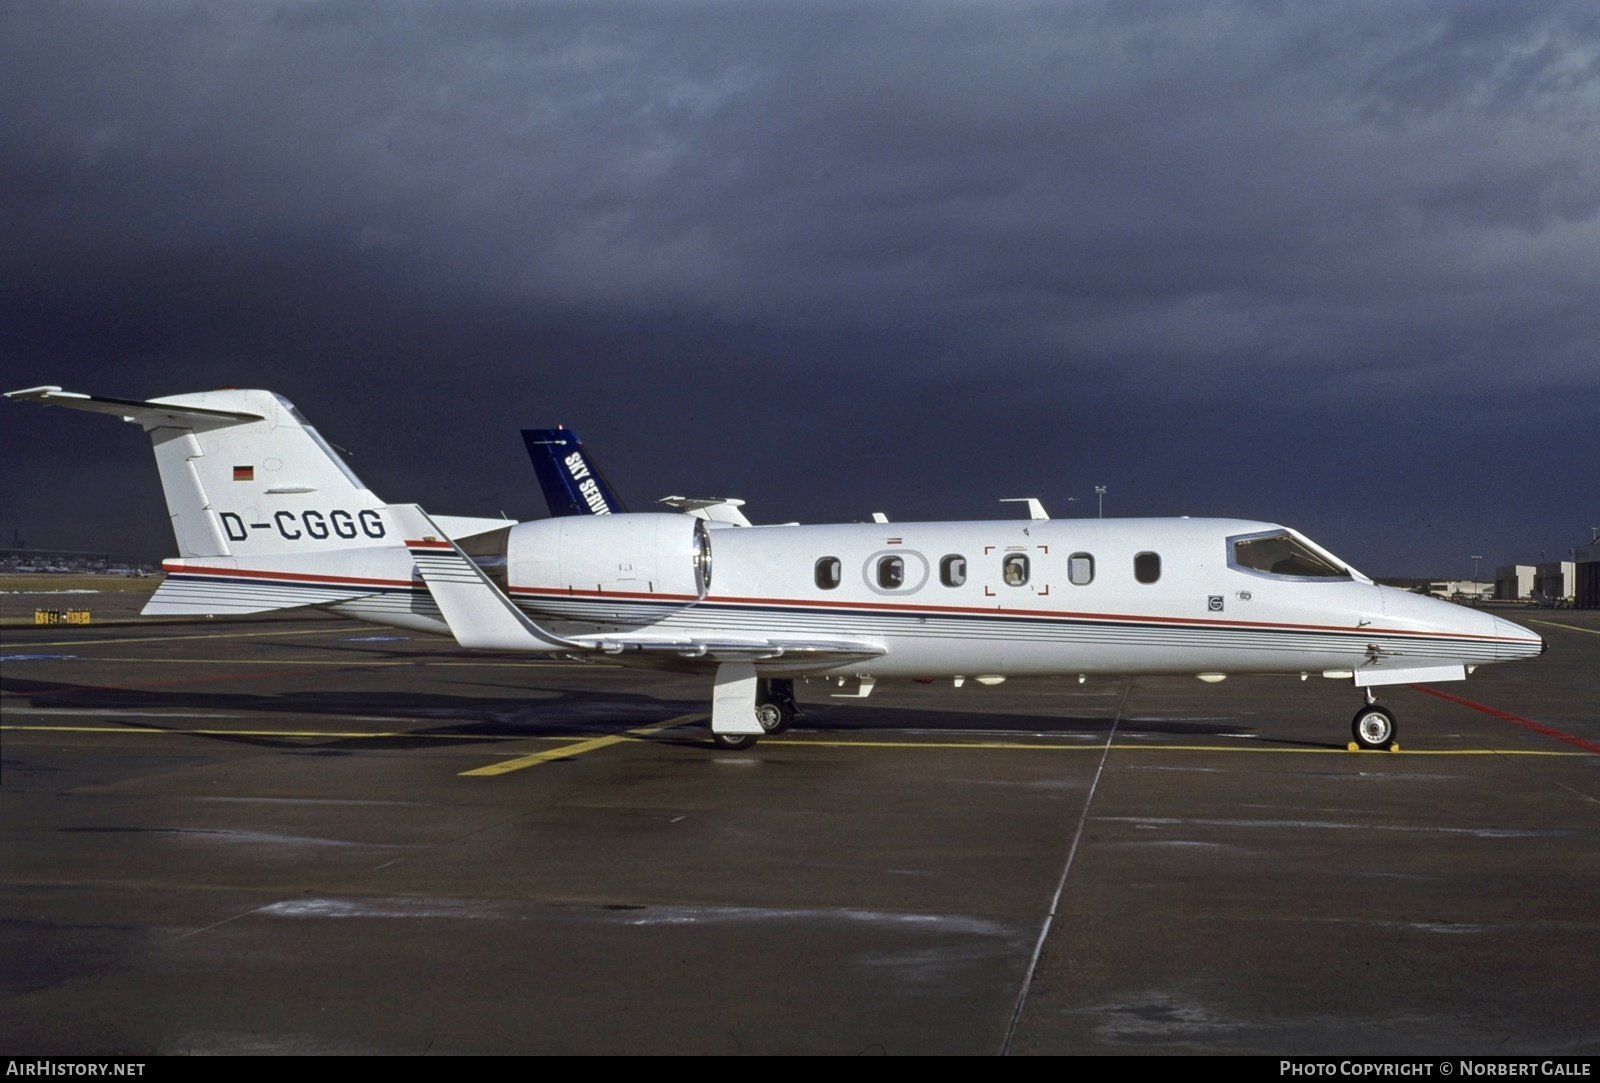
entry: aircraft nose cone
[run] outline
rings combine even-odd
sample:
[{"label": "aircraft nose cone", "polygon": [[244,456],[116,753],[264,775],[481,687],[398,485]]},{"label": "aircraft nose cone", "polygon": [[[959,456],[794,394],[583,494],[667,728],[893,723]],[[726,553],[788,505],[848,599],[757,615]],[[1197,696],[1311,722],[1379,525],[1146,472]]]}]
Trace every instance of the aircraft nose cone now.
[{"label": "aircraft nose cone", "polygon": [[1499,642],[1498,656],[1502,660],[1533,657],[1544,654],[1548,649],[1548,641],[1534,633],[1529,629],[1516,623],[1497,617],[1493,618],[1494,633]]}]

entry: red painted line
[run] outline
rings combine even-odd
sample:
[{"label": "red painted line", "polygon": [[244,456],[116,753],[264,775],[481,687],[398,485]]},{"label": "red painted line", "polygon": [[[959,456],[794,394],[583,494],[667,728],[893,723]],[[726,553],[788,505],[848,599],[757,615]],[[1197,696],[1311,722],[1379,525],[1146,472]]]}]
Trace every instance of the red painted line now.
[{"label": "red painted line", "polygon": [[1592,753],[1600,754],[1600,744],[1576,736],[1543,724],[1423,685],[1412,684],[1407,687],[1465,706],[1500,719],[1511,722],[1540,735],[1551,737]]}]

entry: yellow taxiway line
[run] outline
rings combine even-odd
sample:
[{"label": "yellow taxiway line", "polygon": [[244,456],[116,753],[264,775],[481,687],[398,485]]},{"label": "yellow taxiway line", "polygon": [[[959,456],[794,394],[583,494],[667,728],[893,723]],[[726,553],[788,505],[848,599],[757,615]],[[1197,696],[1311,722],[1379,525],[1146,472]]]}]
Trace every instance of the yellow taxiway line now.
[{"label": "yellow taxiway line", "polygon": [[704,720],[708,715],[702,712],[681,715],[653,725],[632,729],[624,733],[577,742],[565,746],[504,761],[459,773],[464,777],[493,777],[555,760],[568,758],[630,740],[651,736],[664,730]]},{"label": "yellow taxiway line", "polygon": [[1600,630],[1571,625],[1559,622],[1541,620],[1533,618],[1526,618],[1529,623],[1533,623],[1591,634],[1600,635]]},{"label": "yellow taxiway line", "polygon": [[82,646],[118,643],[134,643],[231,638],[256,638],[289,636],[324,635],[339,632],[349,633],[350,628],[322,629],[268,632],[215,633],[184,635],[140,637],[124,637],[104,639],[79,639],[60,641],[18,643],[16,647],[73,646]]}]

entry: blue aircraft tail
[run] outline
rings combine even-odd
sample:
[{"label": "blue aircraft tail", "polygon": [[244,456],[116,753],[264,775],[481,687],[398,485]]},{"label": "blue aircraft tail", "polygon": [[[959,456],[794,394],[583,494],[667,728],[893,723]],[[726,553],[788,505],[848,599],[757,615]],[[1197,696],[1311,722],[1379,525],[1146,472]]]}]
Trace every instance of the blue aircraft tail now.
[{"label": "blue aircraft tail", "polygon": [[571,430],[559,427],[552,429],[529,429],[521,431],[552,517],[622,513],[628,511],[583,448],[581,443]]}]

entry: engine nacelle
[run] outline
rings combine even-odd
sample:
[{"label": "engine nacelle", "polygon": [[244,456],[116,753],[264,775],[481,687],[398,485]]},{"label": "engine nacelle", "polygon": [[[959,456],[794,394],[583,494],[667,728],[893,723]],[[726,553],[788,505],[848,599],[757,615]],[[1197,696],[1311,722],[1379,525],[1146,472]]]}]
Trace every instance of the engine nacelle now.
[{"label": "engine nacelle", "polygon": [[675,597],[690,602],[704,595],[710,584],[710,547],[703,521],[679,514],[641,513],[566,517],[522,523],[510,529],[506,568],[512,591],[557,592],[574,595],[631,594]]}]

